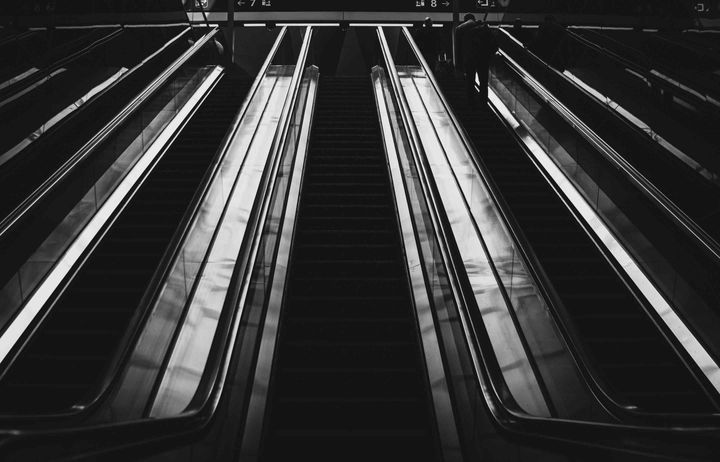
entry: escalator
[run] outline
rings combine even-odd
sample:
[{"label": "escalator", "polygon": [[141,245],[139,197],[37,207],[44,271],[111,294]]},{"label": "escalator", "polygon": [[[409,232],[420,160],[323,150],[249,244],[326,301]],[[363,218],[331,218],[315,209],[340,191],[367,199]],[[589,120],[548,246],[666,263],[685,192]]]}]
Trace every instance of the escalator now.
[{"label": "escalator", "polygon": [[417,324],[413,310],[391,190],[370,79],[366,77],[321,77],[292,253],[272,381],[262,455],[264,461],[299,459],[316,460],[438,460],[433,415]]},{"label": "escalator", "polygon": [[531,161],[494,113],[473,110],[467,105],[462,82],[444,78],[439,80],[441,87],[512,212],[564,307],[564,314],[586,358],[590,360],[589,367],[613,398],[621,404],[652,412],[705,412],[714,409],[702,386],[683,363],[683,359],[673,349],[633,295]]},{"label": "escalator", "polygon": [[[441,460],[436,424],[389,177],[370,79],[363,77],[321,77],[292,248],[263,435],[261,460]],[[46,412],[62,410],[91,398],[140,314],[136,308],[201,179],[250,84],[242,77],[230,74],[223,77],[85,263],[7,374],[0,378],[0,412]],[[563,299],[606,381],[627,401],[665,410],[664,401],[678,400],[677,408],[709,408],[708,400],[583,232],[495,115],[466,110],[462,85],[449,80],[441,82],[451,103],[495,177]],[[205,374],[225,383],[212,387],[211,412],[190,407],[180,416],[57,429],[41,434],[20,435],[23,441],[0,446],[0,458],[11,460],[236,460],[246,409],[242,404],[253,381],[234,357],[229,373]],[[471,372],[453,377],[479,389],[466,411],[473,414],[468,430],[480,460],[657,460],[672,457],[645,458],[643,442],[625,434],[611,433],[630,448],[622,455],[603,449],[605,433],[586,444],[586,427],[540,419],[529,423],[516,418],[495,422],[479,386]],[[231,349],[255,342],[242,330],[234,347],[222,342],[212,344]],[[257,328],[256,315],[241,323],[250,331]],[[258,267],[271,261],[257,258]],[[263,284],[275,286],[271,276]]]},{"label": "escalator", "polygon": [[[628,47],[626,41],[621,44],[609,42],[604,35],[591,31],[574,31],[567,36],[572,39],[572,56],[562,69],[556,69],[602,104],[607,104],[629,127],[633,127],[655,146],[656,154],[628,154],[629,158],[640,158],[634,163],[659,185],[670,190],[667,194],[691,213],[699,207],[682,195],[683,190],[688,187],[697,193],[702,193],[701,186],[717,188],[717,177],[720,167],[717,157],[717,106],[708,102],[711,97],[701,85],[693,83],[675,70],[682,68],[684,73],[688,66],[655,67],[655,62],[642,52]],[[660,176],[654,177],[658,157],[663,168],[686,169],[686,176],[695,175],[695,179],[681,186]],[[592,119],[588,119],[588,124],[596,128],[597,132],[611,132],[603,136],[610,142],[613,138],[611,129]],[[707,170],[704,176],[715,177],[709,182],[697,178],[697,172]],[[655,47],[665,53],[668,47]],[[674,62],[680,62],[682,56],[678,56]],[[632,148],[619,150],[633,152]],[[623,143],[615,143],[622,148]]]},{"label": "escalator", "polygon": [[700,47],[684,42],[681,37],[670,34],[618,30],[614,31],[607,30],[599,31],[578,29],[577,33],[587,39],[628,58],[644,62],[657,73],[670,72],[672,76],[679,79],[680,83],[688,85],[698,91],[711,93],[717,96],[717,85],[720,79],[716,73],[720,68],[720,57],[711,52],[705,51]]},{"label": "escalator", "polygon": [[683,44],[695,48],[700,52],[709,54],[716,57],[716,59],[720,60],[720,38],[715,33],[705,33],[702,31],[685,30],[680,36],[673,35],[672,39],[682,41]]},{"label": "escalator", "polygon": [[[718,241],[720,234],[720,200],[717,177],[709,169],[712,164],[694,165],[692,159],[673,149],[669,141],[641,124],[631,123],[621,108],[627,107],[625,98],[609,105],[585,92],[577,82],[547,66],[505,32],[500,32],[503,58],[493,64],[491,85],[508,108],[516,108],[515,115],[573,183],[591,203],[596,202],[599,214],[633,255],[648,276],[703,343],[708,350],[717,351],[715,331],[720,318],[717,311]],[[598,51],[595,68],[605,71],[613,65],[599,66],[606,58]],[[632,97],[652,111],[651,102],[637,93]],[[567,165],[562,158],[573,158],[579,169]],[[509,88],[522,96],[509,96]],[[611,80],[605,79],[603,85],[613,86]],[[681,293],[692,294],[691,298],[677,295]]]},{"label": "escalator", "polygon": [[[163,33],[133,30],[94,51],[73,64],[67,72],[68,80],[61,74],[47,89],[41,88],[4,108],[6,114],[0,115],[0,121],[12,121],[0,127],[0,134],[5,134],[7,142],[0,143],[0,155],[27,139],[33,141],[8,159],[3,159],[0,170],[0,220],[4,218],[21,203],[119,113],[137,95],[189,47],[184,38],[168,42],[168,36],[176,37],[181,29],[172,28],[172,32]],[[78,98],[123,67],[131,69],[102,92],[56,123],[52,128],[40,135],[36,133],[30,134],[56,113],[71,104],[74,98],[68,99],[68,93],[75,91],[74,97]],[[166,41],[168,45],[152,58],[147,57],[162,48]],[[24,109],[28,112],[17,115],[19,109]],[[144,46],[136,46],[139,41]]]},{"label": "escalator", "polygon": [[50,309],[46,317],[32,335],[0,380],[0,410],[4,413],[46,413],[64,411],[75,405],[91,401],[124,345],[124,339],[142,315],[138,306],[189,204],[243,100],[250,87],[249,78],[231,73],[223,77],[179,134],[163,157]]},{"label": "escalator", "polygon": [[[6,83],[8,79],[35,69],[42,68],[63,55],[71,53],[81,47],[89,41],[96,39],[108,33],[106,28],[97,28],[91,30],[79,29],[30,30],[19,32],[0,38],[0,83]],[[0,94],[8,87],[0,84]]]}]

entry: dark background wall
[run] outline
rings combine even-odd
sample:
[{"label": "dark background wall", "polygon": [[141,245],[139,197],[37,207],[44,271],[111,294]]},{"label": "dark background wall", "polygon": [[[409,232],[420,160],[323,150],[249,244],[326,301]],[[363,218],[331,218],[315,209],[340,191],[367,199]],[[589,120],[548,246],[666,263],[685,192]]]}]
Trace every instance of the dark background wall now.
[{"label": "dark background wall", "polygon": [[[708,5],[717,4],[720,0],[623,0],[508,0],[507,6],[499,0],[460,0],[460,11],[485,10],[524,13],[535,13],[542,12],[629,15],[636,14],[662,15],[667,14],[688,14],[698,2]],[[452,12],[452,0],[241,0],[243,5],[236,5],[236,11],[401,11]],[[200,6],[209,11],[227,11],[227,0],[182,0],[188,10],[198,11]]]},{"label": "dark background wall", "polygon": [[12,14],[25,15],[69,14],[116,13],[157,12],[182,11],[182,0],[24,0],[20,1],[14,0],[0,0],[0,7],[4,15]]}]

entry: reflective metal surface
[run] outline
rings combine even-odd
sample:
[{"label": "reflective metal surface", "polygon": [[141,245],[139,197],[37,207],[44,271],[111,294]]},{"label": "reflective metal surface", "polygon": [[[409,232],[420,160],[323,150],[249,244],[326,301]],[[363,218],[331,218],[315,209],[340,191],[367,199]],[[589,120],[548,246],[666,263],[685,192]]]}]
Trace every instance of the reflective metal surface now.
[{"label": "reflective metal surface", "polygon": [[[319,77],[319,69],[313,66],[307,69],[302,84],[288,144],[283,157],[283,167],[274,199],[273,212],[269,218],[262,244],[264,251],[256,262],[253,293],[247,300],[258,309],[267,304],[267,309],[262,328],[262,336],[256,362],[255,374],[252,381],[252,387],[241,445],[241,460],[254,460],[259,457],[262,433],[278,333],[279,321],[286,287],[287,273],[297,217],[302,182],[308,150]],[[277,253],[273,251],[275,246],[277,240]]]},{"label": "reflective metal surface", "polygon": [[[439,437],[445,461],[462,460],[462,450],[458,436],[448,380],[448,374],[445,369],[438,337],[438,330],[433,314],[435,307],[431,301],[432,295],[428,290],[429,281],[426,280],[424,256],[420,252],[420,244],[416,234],[411,205],[408,200],[403,172],[400,165],[399,156],[408,157],[413,156],[408,152],[398,153],[408,147],[407,141],[402,139],[408,136],[394,128],[390,118],[398,117],[394,110],[390,110],[389,86],[383,68],[375,67],[372,73],[373,85],[381,128],[399,222],[405,257],[405,263],[410,281],[413,303],[419,326],[425,362],[428,373]],[[379,36],[390,67],[393,63],[383,32],[379,29]]]}]

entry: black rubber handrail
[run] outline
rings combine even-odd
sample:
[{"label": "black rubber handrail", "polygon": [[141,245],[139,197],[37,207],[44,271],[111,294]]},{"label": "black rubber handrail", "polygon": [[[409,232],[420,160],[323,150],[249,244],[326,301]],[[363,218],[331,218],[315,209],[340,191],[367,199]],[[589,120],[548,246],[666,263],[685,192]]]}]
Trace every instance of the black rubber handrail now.
[{"label": "black rubber handrail", "polygon": [[60,68],[89,54],[99,47],[113,40],[123,33],[126,30],[122,28],[116,28],[111,32],[103,36],[80,49],[65,56],[53,62],[27,79],[17,82],[7,87],[0,92],[0,99],[11,96],[16,93],[30,86]]},{"label": "black rubber handrail", "polygon": [[[682,42],[673,41],[674,44],[693,51],[694,53],[703,57],[707,57],[720,63],[720,46],[707,43],[701,40],[693,39],[688,36],[694,32],[701,32],[701,30],[686,29],[681,32],[680,36]],[[666,35],[661,33],[657,36],[667,40],[671,40],[670,38],[665,36]],[[716,30],[716,32],[720,32],[720,30]],[[701,49],[695,48],[697,47],[701,47]]]},{"label": "black rubber handrail", "polygon": [[662,64],[653,61],[638,50],[626,44],[619,42],[612,37],[600,36],[599,32],[589,29],[589,33],[612,42],[618,47],[626,50],[640,60],[645,61],[645,65],[641,65],[639,61],[632,60],[624,57],[612,50],[572,30],[566,29],[568,36],[580,44],[596,51],[602,54],[621,65],[637,73],[658,88],[665,88],[670,89],[676,92],[679,91],[684,95],[700,103],[712,112],[717,112],[718,108],[711,104],[708,100],[707,88],[701,83],[693,81],[692,85],[700,85],[700,88],[692,89],[700,93],[705,97],[701,99],[698,95],[679,86],[671,83],[663,79],[651,72],[654,67],[671,76],[675,77],[678,82],[693,80],[686,75],[678,72]]},{"label": "black rubber handrail", "polygon": [[[172,75],[176,71],[199,50],[200,46],[194,46],[181,55],[170,67],[148,85],[107,124],[97,133],[79,150],[65,162],[30,195],[8,215],[0,220],[0,240],[19,222],[25,218],[35,205],[57,188],[62,181],[82,162],[90,156],[158,90],[165,84]],[[191,28],[186,28],[162,47],[135,67],[127,72],[110,87],[96,96],[97,99],[129,75],[137,71],[152,61],[184,36],[191,31]],[[200,38],[197,43],[206,43],[209,38]],[[210,33],[214,35],[217,29]]]},{"label": "black rubber handrail", "polygon": [[[620,156],[604,156],[633,183],[651,201],[658,204],[658,208],[673,222],[677,224],[679,229],[693,241],[714,261],[720,261],[720,244],[657,187],[626,160]],[[506,31],[501,29],[501,37],[507,37],[508,43],[517,48],[536,65],[555,77],[557,82],[565,89],[571,89],[584,94],[583,90],[577,87],[562,74],[546,63],[521,43],[515,39]],[[612,119],[620,123],[631,133],[649,142],[646,135],[627,122],[609,107],[588,95],[588,102],[612,115]],[[705,181],[703,177],[698,177]]]},{"label": "black rubber handrail", "polygon": [[13,35],[8,36],[3,39],[0,39],[0,47],[1,47],[16,41],[23,40],[37,32],[36,30],[26,30]]}]

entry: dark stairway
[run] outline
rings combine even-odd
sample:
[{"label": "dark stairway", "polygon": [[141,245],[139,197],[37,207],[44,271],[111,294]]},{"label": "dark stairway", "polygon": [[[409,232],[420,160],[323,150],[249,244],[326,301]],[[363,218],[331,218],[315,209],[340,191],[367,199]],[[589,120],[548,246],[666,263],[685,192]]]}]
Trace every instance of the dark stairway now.
[{"label": "dark stairway", "polygon": [[414,316],[386,164],[369,75],[365,77],[322,77],[320,83],[312,136],[289,274],[288,289],[283,309],[263,450],[264,461],[311,460],[438,460],[431,405],[417,325]]},{"label": "dark stairway", "polygon": [[498,117],[490,112],[484,113],[476,109],[472,110],[467,103],[462,82],[445,78],[438,80],[445,95],[490,173],[564,305],[569,321],[591,362],[590,367],[618,402],[652,412],[709,412],[715,410],[704,391],[619,277],[530,160]]},{"label": "dark stairway", "polygon": [[139,303],[212,159],[251,85],[248,79],[231,75],[224,76],[188,123],[165,155],[88,259],[0,382],[0,412],[47,412],[60,411],[93,398],[114,357],[123,345],[123,339],[137,313]]}]

